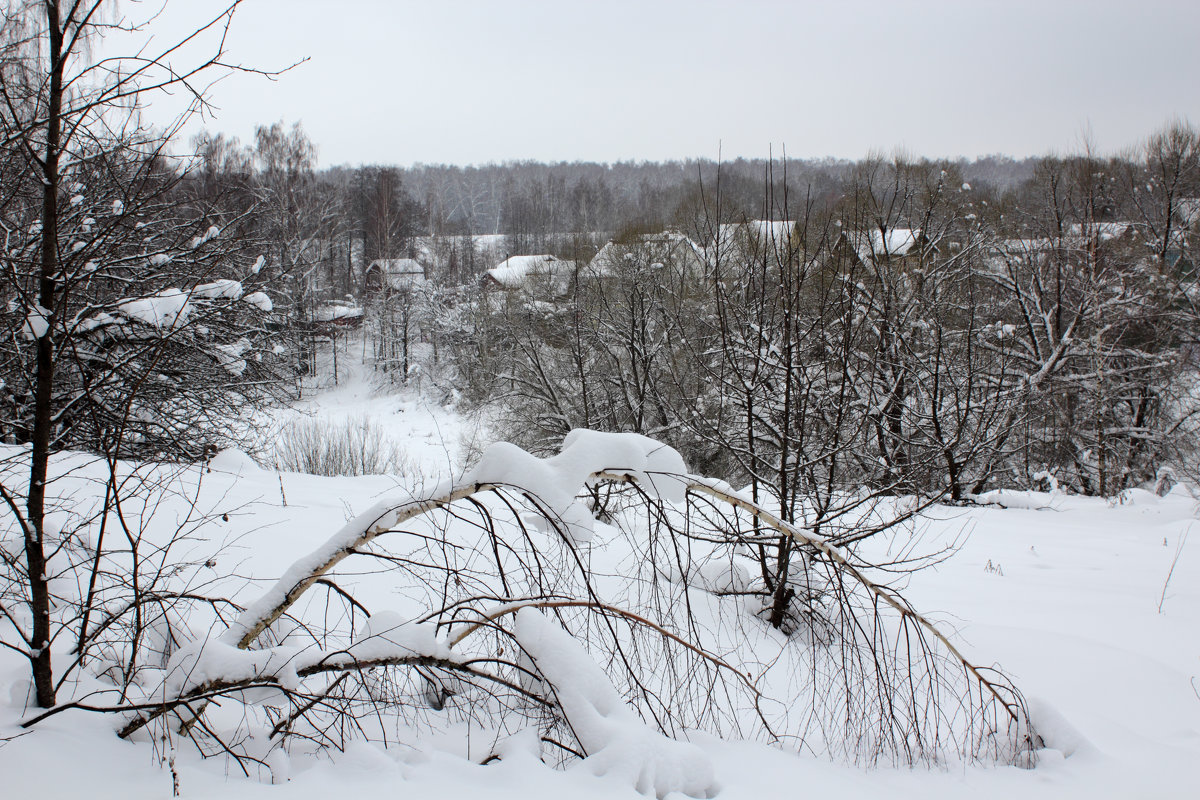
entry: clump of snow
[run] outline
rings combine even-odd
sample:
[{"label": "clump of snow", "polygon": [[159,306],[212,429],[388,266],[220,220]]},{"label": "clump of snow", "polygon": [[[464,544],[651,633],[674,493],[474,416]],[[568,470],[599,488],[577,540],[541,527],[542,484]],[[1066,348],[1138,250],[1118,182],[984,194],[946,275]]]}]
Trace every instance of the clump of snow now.
[{"label": "clump of snow", "polygon": [[509,443],[501,442],[489,446],[473,470],[463,479],[463,483],[491,483],[516,485],[528,490],[562,518],[578,541],[590,540],[593,520],[590,511],[582,504],[575,502],[575,497],[593,473],[603,470],[629,474],[651,493],[668,502],[681,502],[685,499],[687,467],[679,453],[668,446],[636,433],[614,433],[575,429],[564,438],[562,451],[552,458],[540,459]]},{"label": "clump of snow", "polygon": [[208,299],[239,299],[243,293],[243,287],[239,281],[228,279],[218,279],[218,280],[196,286],[192,291],[193,296]]},{"label": "clump of snow", "polygon": [[219,639],[205,639],[186,643],[174,653],[168,663],[162,690],[163,696],[180,696],[198,687],[216,683],[228,684],[270,679],[286,689],[298,689],[300,678],[296,675],[298,648],[283,646],[260,650],[243,650]]},{"label": "clump of snow", "polygon": [[210,471],[211,470],[233,474],[250,474],[258,472],[260,469],[257,463],[245,452],[234,448],[221,450],[208,461]]},{"label": "clump of snow", "polygon": [[112,206],[112,215],[117,216],[121,215],[124,212],[125,208],[123,201],[119,199],[114,199]]},{"label": "clump of snow", "polygon": [[1014,509],[1037,510],[1054,508],[1054,500],[1059,496],[1051,492],[1024,491],[999,489],[980,494],[970,495],[969,499],[977,503],[985,505],[998,505],[1005,508]]},{"label": "clump of snow", "polygon": [[181,696],[199,687],[216,684],[230,685],[248,682],[273,683],[292,691],[299,687],[299,672],[321,665],[354,665],[366,661],[401,660],[409,658],[435,658],[449,661],[456,659],[443,637],[438,637],[435,624],[406,621],[394,612],[378,612],[368,620],[367,632],[348,648],[328,652],[312,647],[303,648],[287,645],[255,650],[240,649],[225,637],[197,640],[185,643],[169,659],[160,693],[164,696]]},{"label": "clump of snow", "polygon": [[213,225],[202,235],[194,237],[189,244],[191,249],[196,249],[216,237],[220,235],[220,227]]},{"label": "clump of snow", "polygon": [[678,584],[691,586],[713,593],[738,593],[746,591],[751,583],[751,574],[746,565],[727,556],[723,558],[717,556],[696,563],[686,564],[686,574],[678,562],[669,561],[666,566],[660,568],[666,579]]},{"label": "clump of snow", "polygon": [[346,651],[359,661],[411,655],[426,656],[450,660],[453,656],[444,636],[438,636],[436,623],[420,623],[408,620],[396,611],[377,611],[368,620],[360,637]]},{"label": "clump of snow", "polygon": [[600,667],[591,659],[578,641],[536,609],[525,608],[518,612],[515,627],[515,637],[551,687],[572,730],[587,756],[577,767],[598,776],[607,776],[627,783],[642,795],[663,798],[674,791],[697,798],[713,798],[719,790],[710,758],[695,744],[673,740],[650,728],[622,699]]},{"label": "clump of snow", "polygon": [[350,319],[363,316],[365,310],[360,307],[342,304],[329,304],[317,308],[314,313],[314,319],[319,322],[331,322],[340,319]]},{"label": "clump of snow", "polygon": [[1041,738],[1045,747],[1059,751],[1065,758],[1080,753],[1095,753],[1095,746],[1056,709],[1044,699],[1036,697],[1027,697],[1028,713],[1033,726]]},{"label": "clump of snow", "polygon": [[259,255],[256,259],[254,263],[251,268],[251,274],[258,274],[265,264],[266,260],[263,255]]},{"label": "clump of snow", "polygon": [[226,371],[235,376],[241,376],[245,371],[247,363],[243,356],[246,351],[251,347],[250,341],[244,337],[231,344],[220,344],[214,345],[214,354],[217,360]]},{"label": "clump of snow", "polygon": [[149,256],[148,263],[154,267],[160,267],[169,263],[173,260],[170,255],[163,253],[157,253]]},{"label": "clump of snow", "polygon": [[70,203],[72,207],[77,207],[83,203],[84,199],[83,195],[77,194],[70,198]]},{"label": "clump of snow", "polygon": [[48,332],[51,312],[35,302],[27,313],[21,332],[23,337],[30,340],[41,339]]},{"label": "clump of snow", "polygon": [[169,288],[149,297],[123,301],[117,304],[117,311],[127,317],[159,329],[175,329],[185,324],[190,313],[190,308],[187,295],[177,288]]},{"label": "clump of snow", "polygon": [[261,312],[268,313],[273,310],[273,304],[269,296],[265,292],[257,291],[243,297],[243,300],[247,303],[258,308]]},{"label": "clump of snow", "polygon": [[88,333],[111,325],[118,324],[120,320],[105,312],[98,312],[96,314],[78,321],[75,326],[75,330],[81,333]]}]

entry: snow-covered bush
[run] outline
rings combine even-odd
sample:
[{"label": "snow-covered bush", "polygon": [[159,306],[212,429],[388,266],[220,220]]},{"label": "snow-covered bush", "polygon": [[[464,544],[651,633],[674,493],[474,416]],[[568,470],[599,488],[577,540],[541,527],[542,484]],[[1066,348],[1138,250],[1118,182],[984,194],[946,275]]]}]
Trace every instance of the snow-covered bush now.
[{"label": "snow-covered bush", "polygon": [[273,467],[282,471],[328,476],[396,475],[410,476],[415,468],[401,446],[389,437],[383,426],[369,416],[364,415],[340,421],[311,418],[297,418],[287,423],[274,437],[267,459]]},{"label": "snow-covered bush", "polygon": [[[1032,742],[1020,696],[999,674],[974,667],[945,635],[883,583],[855,555],[779,518],[722,483],[688,476],[678,452],[639,435],[574,431],[557,455],[541,460],[509,444],[494,445],[468,474],[423,493],[383,498],[290,568],[235,619],[215,619],[178,648],[153,681],[149,674],[129,691],[141,707],[127,719],[121,735],[138,737],[149,724],[162,737],[181,727],[206,745],[251,760],[263,757],[239,743],[273,741],[296,751],[345,746],[356,737],[407,741],[425,727],[448,733],[463,722],[487,732],[501,758],[508,738],[534,727],[548,762],[582,761],[594,773],[622,775],[647,795],[679,790],[706,797],[715,788],[698,752],[680,742],[696,729],[727,737],[760,739],[853,761],[910,763],[954,757],[1015,760]],[[744,600],[744,552],[782,535],[792,539],[820,600],[803,635],[785,636],[763,624]],[[387,605],[373,608],[355,595],[362,574],[387,581]],[[590,489],[603,484],[617,489],[605,524],[591,518]]]}]

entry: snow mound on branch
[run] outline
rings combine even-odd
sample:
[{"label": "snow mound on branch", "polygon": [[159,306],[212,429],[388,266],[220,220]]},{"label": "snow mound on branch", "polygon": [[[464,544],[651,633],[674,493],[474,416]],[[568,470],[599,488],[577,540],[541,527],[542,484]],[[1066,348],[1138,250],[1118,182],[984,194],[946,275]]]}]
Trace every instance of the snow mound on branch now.
[{"label": "snow mound on branch", "polygon": [[264,595],[250,603],[222,638],[225,642],[238,642],[258,621],[266,618],[285,598],[288,592],[320,567],[361,540],[377,535],[396,525],[402,512],[418,507],[430,509],[441,505],[441,498],[472,484],[494,483],[524,489],[545,504],[567,524],[568,532],[577,540],[586,540],[591,534],[594,522],[589,509],[573,500],[593,473],[604,470],[631,474],[643,481],[643,488],[669,502],[682,502],[687,488],[686,466],[679,452],[652,439],[634,433],[606,433],[577,429],[566,435],[560,455],[542,460],[509,443],[496,443],[486,449],[478,465],[457,483],[442,482],[424,499],[406,495],[385,497],[352,519],[316,549],[293,563]]},{"label": "snow mound on branch", "polygon": [[299,688],[300,673],[322,665],[349,666],[366,661],[398,660],[412,658],[431,658],[449,661],[458,660],[443,637],[438,636],[436,624],[408,621],[395,611],[378,612],[368,620],[364,633],[348,648],[327,652],[314,647],[302,648],[286,645],[256,650],[244,650],[224,638],[198,640],[187,643],[174,653],[167,665],[161,692],[167,697],[180,697],[193,690],[226,687],[248,683],[276,684],[289,691]]},{"label": "snow mound on branch", "polygon": [[540,459],[509,443],[502,442],[491,445],[484,453],[478,464],[464,479],[464,483],[491,483],[513,485],[527,490],[543,502],[568,525],[569,530],[578,541],[590,540],[594,520],[587,507],[575,501],[575,497],[586,484],[593,473],[603,470],[630,475],[648,492],[668,502],[682,502],[685,498],[687,469],[681,455],[672,448],[647,437],[632,433],[613,433],[576,429],[565,436],[560,454],[546,459]]},{"label": "snow mound on branch", "polygon": [[110,326],[119,324],[119,320],[106,312],[99,312],[92,316],[78,320],[74,327],[76,331],[82,334],[86,334]]},{"label": "snow mound on branch", "polygon": [[214,225],[209,228],[204,234],[193,238],[189,245],[191,249],[196,249],[221,234],[220,228]]},{"label": "snow mound on branch", "polygon": [[149,297],[122,301],[117,306],[117,311],[126,317],[158,329],[177,329],[187,322],[190,311],[187,295],[177,288],[169,288]]},{"label": "snow mound on branch", "polygon": [[981,505],[998,505],[1004,508],[1011,509],[1038,510],[1055,508],[1055,500],[1060,496],[1050,492],[1026,491],[998,489],[980,494],[969,495],[969,499]]},{"label": "snow mound on branch", "polygon": [[395,611],[377,611],[368,620],[361,635],[351,646],[347,652],[356,659],[364,661],[400,656],[416,655],[451,660],[453,656],[445,638],[438,635],[436,623],[420,623],[408,620]]},{"label": "snow mound on branch", "polygon": [[250,341],[244,337],[231,344],[218,344],[213,346],[215,358],[226,371],[235,376],[242,376],[248,364],[243,356],[246,351],[250,349],[251,345]]},{"label": "snow mound on branch", "polygon": [[228,299],[235,300],[240,298],[243,293],[243,287],[239,281],[228,279],[218,279],[218,280],[196,286],[192,292],[193,296],[206,299]]},{"label": "snow mound on branch", "polygon": [[254,306],[265,313],[273,311],[273,304],[267,293],[260,291],[256,291],[242,298],[244,302]]},{"label": "snow mound on branch", "polygon": [[299,687],[299,678],[296,672],[299,649],[291,647],[278,647],[261,650],[243,650],[219,639],[206,639],[187,643],[174,653],[168,663],[162,690],[164,697],[178,697],[198,688],[221,684],[228,685],[260,680],[276,682],[285,689],[293,690]]},{"label": "snow mound on branch", "polygon": [[30,340],[41,339],[48,332],[51,312],[36,302],[28,311],[21,332],[23,338]]},{"label": "snow mound on branch", "polygon": [[352,319],[364,316],[364,309],[360,307],[342,304],[329,304],[317,308],[314,313],[313,319],[318,322],[330,322],[341,319]]},{"label": "snow mound on branch", "polygon": [[647,726],[623,700],[601,669],[574,638],[535,609],[526,607],[517,613],[515,637],[553,689],[565,716],[587,756],[577,767],[597,776],[607,776],[626,782],[640,794],[662,798],[675,791],[697,798],[713,798],[719,790],[710,758],[695,744],[670,739]]}]

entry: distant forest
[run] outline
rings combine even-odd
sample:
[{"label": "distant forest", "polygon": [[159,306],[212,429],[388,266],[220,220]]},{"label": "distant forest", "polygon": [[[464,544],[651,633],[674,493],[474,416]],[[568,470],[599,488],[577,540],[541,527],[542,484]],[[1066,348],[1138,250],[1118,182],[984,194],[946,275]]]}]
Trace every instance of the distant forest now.
[{"label": "distant forest", "polygon": [[[662,228],[681,221],[703,190],[714,195],[719,187],[725,221],[764,217],[764,183],[771,182],[778,198],[784,186],[793,197],[831,203],[843,190],[856,162],[843,159],[738,159],[727,161],[696,159],[660,162],[548,162],[520,161],[474,166],[431,165],[350,167],[338,166],[323,170],[325,180],[352,193],[364,170],[371,172],[387,171],[394,173],[408,200],[420,205],[427,219],[414,222],[414,235],[504,234],[510,236],[619,230],[630,225]],[[965,179],[982,192],[1001,194],[1029,180],[1039,159],[991,155],[948,162],[956,165]]]}]

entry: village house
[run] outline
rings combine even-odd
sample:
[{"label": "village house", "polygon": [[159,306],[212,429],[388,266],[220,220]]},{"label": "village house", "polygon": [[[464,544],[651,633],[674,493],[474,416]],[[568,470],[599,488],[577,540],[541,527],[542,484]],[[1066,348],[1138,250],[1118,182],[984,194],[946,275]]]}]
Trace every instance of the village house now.
[{"label": "village house", "polygon": [[843,231],[833,246],[834,257],[847,257],[855,266],[876,267],[888,265],[901,270],[917,265],[922,257],[930,250],[936,250],[919,229],[903,228],[890,228],[865,231]]},{"label": "village house", "polygon": [[510,256],[483,274],[481,278],[481,285],[485,288],[530,294],[546,297],[563,297],[570,291],[577,267],[576,261],[564,260],[548,254]]},{"label": "village house", "polygon": [[365,288],[368,292],[393,291],[409,291],[424,286],[427,281],[424,267],[413,258],[397,258],[395,259],[376,259],[369,264],[365,272],[364,279]]},{"label": "village house", "polygon": [[589,278],[603,280],[633,269],[669,270],[675,278],[697,280],[702,279],[707,273],[708,262],[704,250],[691,239],[678,231],[668,230],[657,233],[635,235],[624,240],[611,240],[603,246],[588,265],[586,274]]}]

